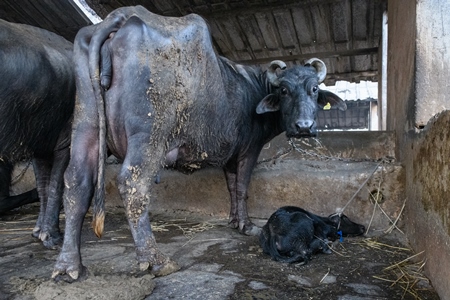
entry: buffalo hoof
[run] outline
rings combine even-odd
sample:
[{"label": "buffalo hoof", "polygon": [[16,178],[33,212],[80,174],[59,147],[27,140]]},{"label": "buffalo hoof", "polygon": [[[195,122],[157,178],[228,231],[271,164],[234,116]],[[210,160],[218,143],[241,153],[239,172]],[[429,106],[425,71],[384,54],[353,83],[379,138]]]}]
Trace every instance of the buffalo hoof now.
[{"label": "buffalo hoof", "polygon": [[69,283],[80,280],[87,276],[86,272],[86,268],[82,265],[81,261],[81,257],[77,251],[72,251],[68,252],[63,249],[60,253],[55,265],[53,272],[51,277],[56,281],[64,281]]},{"label": "buffalo hoof", "polygon": [[255,225],[251,222],[250,221],[244,222],[245,221],[240,222],[236,219],[230,219],[229,223],[228,224],[229,227],[234,229],[238,229],[240,233],[251,236],[259,236],[262,230],[261,228]]},{"label": "buffalo hoof", "polygon": [[152,274],[157,277],[165,276],[180,270],[180,266],[174,261],[170,259],[167,260],[167,261],[162,264],[157,265],[153,265],[151,271]]},{"label": "buffalo hoof", "polygon": [[35,227],[32,232],[32,236],[42,241],[44,246],[48,249],[52,249],[53,250],[58,249],[61,244],[62,246],[63,236],[59,231],[59,230],[51,232],[52,231],[41,230],[41,228],[37,227]]},{"label": "buffalo hoof", "polygon": [[238,221],[234,219],[235,220],[230,220],[228,224],[228,228],[229,227],[233,229],[235,229],[239,228],[239,223]]},{"label": "buffalo hoof", "polygon": [[249,236],[258,236],[261,234],[262,230],[261,228],[253,224],[249,224],[251,225],[244,225],[240,231],[242,233]]},{"label": "buffalo hoof", "polygon": [[39,238],[43,243],[44,246],[49,249],[53,249],[54,250],[59,248],[63,241],[63,237],[61,233],[57,232],[51,233],[45,232],[41,232],[39,236]]},{"label": "buffalo hoof", "polygon": [[65,273],[58,270],[54,270],[52,274],[52,279],[56,282],[61,282],[63,281],[68,283],[72,283],[76,281],[81,281],[87,278],[87,271],[86,267],[82,266],[80,271],[66,271]]},{"label": "buffalo hoof", "polygon": [[39,236],[40,236],[41,228],[37,226],[33,229],[31,236],[32,234],[32,237],[39,239],[40,239]]}]

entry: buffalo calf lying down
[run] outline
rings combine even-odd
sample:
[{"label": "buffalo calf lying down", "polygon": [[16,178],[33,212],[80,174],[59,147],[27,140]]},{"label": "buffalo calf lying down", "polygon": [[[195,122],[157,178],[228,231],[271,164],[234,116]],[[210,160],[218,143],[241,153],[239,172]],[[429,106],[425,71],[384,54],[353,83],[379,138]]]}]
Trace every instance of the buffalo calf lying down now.
[{"label": "buffalo calf lying down", "polygon": [[260,242],[263,252],[271,256],[274,260],[288,263],[299,262],[299,261],[308,262],[313,254],[318,252],[331,253],[327,245],[328,241],[335,241],[338,237],[338,231],[341,231],[343,236],[354,236],[363,234],[365,230],[365,226],[352,222],[349,218],[344,215],[334,214],[327,217],[322,217],[309,212],[301,208],[293,206],[286,206],[280,208],[270,216],[260,235]]}]

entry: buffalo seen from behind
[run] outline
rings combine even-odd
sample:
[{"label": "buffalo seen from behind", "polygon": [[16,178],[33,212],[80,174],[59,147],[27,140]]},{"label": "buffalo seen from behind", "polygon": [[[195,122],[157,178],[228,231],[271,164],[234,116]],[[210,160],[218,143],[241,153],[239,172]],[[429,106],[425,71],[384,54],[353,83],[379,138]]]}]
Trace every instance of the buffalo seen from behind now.
[{"label": "buffalo seen from behind", "polygon": [[338,96],[320,91],[318,85],[326,77],[326,66],[318,59],[311,59],[306,65],[289,68],[277,75],[277,68],[285,69],[284,62],[275,61],[264,71],[258,67],[241,65],[215,54],[207,24],[200,16],[193,14],[178,18],[155,15],[140,6],[119,8],[107,16],[102,23],[82,28],[78,33],[74,43],[74,55],[77,93],[71,147],[71,158],[64,176],[66,190],[64,196],[66,227],[63,246],[54,268],[53,278],[73,281],[83,274],[83,267],[80,254],[81,229],[85,215],[93,198],[93,228],[98,237],[102,234],[104,219],[104,173],[106,148],[123,162],[117,181],[134,241],[140,270],[148,269],[157,276],[166,275],[179,269],[178,265],[158,249],[149,221],[149,200],[152,184],[159,170],[165,166],[182,169],[211,165],[223,168],[231,200],[229,225],[247,235],[258,235],[261,230],[250,221],[247,211],[246,198],[251,174],[263,145],[285,130],[287,137],[315,136],[317,131],[315,121],[317,110],[327,104],[344,110],[347,106]]},{"label": "buffalo seen from behind", "polygon": [[263,252],[271,256],[273,260],[288,263],[300,262],[307,263],[315,253],[320,252],[329,254],[331,251],[328,246],[328,242],[336,240],[340,236],[355,236],[364,234],[365,230],[365,226],[352,222],[349,218],[343,214],[333,214],[328,217],[322,217],[295,206],[286,206],[280,208],[271,215],[267,222],[263,227],[259,237],[260,244],[263,250]]},{"label": "buffalo seen from behind", "polygon": [[0,170],[0,212],[34,201],[37,196],[35,190],[16,196],[10,196],[9,191],[13,166],[19,161],[32,158],[38,194],[41,202],[40,211],[36,225],[33,230],[33,236],[41,239],[46,247],[52,248],[63,240],[59,228],[59,213],[62,205],[63,183],[63,174],[69,160],[71,121],[75,100],[75,82],[72,64],[73,44],[61,37],[46,30],[26,25],[10,23],[0,19]]}]

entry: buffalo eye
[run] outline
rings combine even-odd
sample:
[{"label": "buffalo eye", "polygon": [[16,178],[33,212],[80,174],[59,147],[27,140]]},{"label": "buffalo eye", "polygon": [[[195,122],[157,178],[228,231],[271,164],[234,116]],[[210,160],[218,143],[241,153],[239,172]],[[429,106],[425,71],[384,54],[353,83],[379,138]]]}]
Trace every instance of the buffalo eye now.
[{"label": "buffalo eye", "polygon": [[284,87],[281,88],[281,93],[282,95],[286,95],[288,92],[286,88]]},{"label": "buffalo eye", "polygon": [[314,87],[313,85],[312,91],[314,94],[317,93],[319,89],[317,85],[315,85]]}]

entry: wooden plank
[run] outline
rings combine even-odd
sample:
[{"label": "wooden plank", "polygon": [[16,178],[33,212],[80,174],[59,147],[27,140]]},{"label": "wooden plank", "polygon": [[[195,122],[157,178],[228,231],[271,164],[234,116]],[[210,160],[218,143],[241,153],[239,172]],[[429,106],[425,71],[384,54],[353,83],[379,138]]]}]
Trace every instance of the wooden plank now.
[{"label": "wooden plank", "polygon": [[274,21],[270,13],[256,13],[255,18],[257,22],[264,40],[265,45],[269,51],[278,51],[280,43],[279,44],[277,35],[278,36]]},{"label": "wooden plank", "polygon": [[345,42],[350,42],[351,38],[351,27],[352,21],[351,8],[349,0],[340,1],[330,5],[331,15],[331,27],[333,31],[334,42],[340,43]]},{"label": "wooden plank", "polygon": [[232,50],[230,47],[232,46],[230,41],[229,41],[227,36],[222,30],[220,26],[217,22],[217,20],[209,20],[210,30],[216,47],[219,54],[223,55],[231,59],[234,59],[234,55]]},{"label": "wooden plank", "polygon": [[264,51],[264,41],[257,23],[253,15],[239,15],[237,17],[240,27],[245,35],[250,47],[253,52],[259,52]]},{"label": "wooden plank", "polygon": [[369,34],[367,25],[368,23],[367,17],[367,13],[360,13],[363,12],[367,12],[368,6],[368,0],[352,0],[352,9],[353,13],[352,17],[353,21],[352,34],[354,40],[366,40]]},{"label": "wooden plank", "polygon": [[[292,16],[294,24],[295,31],[297,35],[297,39],[302,48],[304,47],[307,48],[314,45],[314,41],[312,33],[313,27],[311,16],[309,9],[299,8],[292,8]],[[308,48],[305,52],[310,52]]]},{"label": "wooden plank", "polygon": [[357,49],[342,51],[319,52],[306,54],[302,54],[289,56],[277,56],[269,57],[265,59],[256,59],[251,62],[241,61],[239,63],[252,63],[262,64],[270,62],[272,60],[276,60],[276,59],[289,61],[298,60],[302,60],[307,59],[311,57],[317,57],[321,59],[325,59],[331,57],[349,56],[373,54],[377,55],[378,51],[377,47],[373,48]]},{"label": "wooden plank", "polygon": [[274,19],[277,26],[278,31],[278,35],[280,38],[283,48],[290,50],[291,54],[299,54],[299,50],[297,46],[298,42],[296,38],[296,34],[291,15],[290,10],[286,9],[278,9],[273,12]]}]

